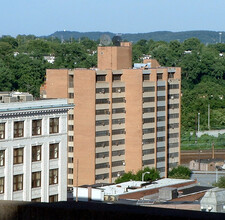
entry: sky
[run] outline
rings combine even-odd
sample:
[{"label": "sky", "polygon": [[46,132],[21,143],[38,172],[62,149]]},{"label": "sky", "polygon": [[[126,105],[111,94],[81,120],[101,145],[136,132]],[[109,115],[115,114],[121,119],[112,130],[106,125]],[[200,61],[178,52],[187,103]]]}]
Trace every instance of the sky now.
[{"label": "sky", "polygon": [[144,33],[158,31],[178,31],[201,30],[225,31],[225,0],[0,0],[1,5],[0,12],[0,36],[5,35],[10,35],[15,37],[19,34],[31,34],[38,36],[50,35],[56,31],[60,31],[64,30],[71,31],[87,32],[92,31],[109,31],[115,33]]}]

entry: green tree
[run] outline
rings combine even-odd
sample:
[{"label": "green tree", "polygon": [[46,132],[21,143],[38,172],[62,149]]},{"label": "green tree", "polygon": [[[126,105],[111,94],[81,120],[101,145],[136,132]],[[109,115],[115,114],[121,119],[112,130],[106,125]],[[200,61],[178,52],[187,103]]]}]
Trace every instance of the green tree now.
[{"label": "green tree", "polygon": [[225,176],[221,176],[218,181],[218,182],[213,184],[213,186],[221,188],[225,188]]},{"label": "green tree", "polygon": [[179,166],[174,168],[170,171],[169,170],[168,176],[169,178],[180,179],[190,179],[191,174],[191,170],[187,167],[183,166]]}]

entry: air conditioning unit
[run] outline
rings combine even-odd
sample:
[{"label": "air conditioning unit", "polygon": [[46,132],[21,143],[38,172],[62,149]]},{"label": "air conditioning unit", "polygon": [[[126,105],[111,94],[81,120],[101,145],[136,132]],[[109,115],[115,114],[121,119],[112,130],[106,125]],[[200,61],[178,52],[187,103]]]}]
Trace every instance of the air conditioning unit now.
[{"label": "air conditioning unit", "polygon": [[121,89],[119,87],[118,92],[121,93]]}]

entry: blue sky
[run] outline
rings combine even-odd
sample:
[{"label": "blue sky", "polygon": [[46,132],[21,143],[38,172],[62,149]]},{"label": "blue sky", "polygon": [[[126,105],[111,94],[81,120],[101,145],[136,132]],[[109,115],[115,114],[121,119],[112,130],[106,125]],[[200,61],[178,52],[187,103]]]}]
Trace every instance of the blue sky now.
[{"label": "blue sky", "polygon": [[202,30],[206,30],[225,31],[225,0],[136,0],[1,0],[0,27],[0,35],[10,35],[15,37],[19,34],[33,34],[37,36],[48,35],[58,31],[64,30],[85,32],[92,31],[108,31],[116,33],[143,33],[157,31],[162,31],[166,30],[171,31]]}]

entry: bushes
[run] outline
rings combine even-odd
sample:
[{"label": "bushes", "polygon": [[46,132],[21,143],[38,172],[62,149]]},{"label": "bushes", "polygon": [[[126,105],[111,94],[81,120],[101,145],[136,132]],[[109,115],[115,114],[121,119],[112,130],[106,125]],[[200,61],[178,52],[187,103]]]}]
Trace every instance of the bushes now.
[{"label": "bushes", "polygon": [[170,178],[179,179],[190,179],[191,173],[192,173],[190,169],[187,167],[181,166],[177,166],[179,167],[174,168],[168,173],[168,177]]}]

